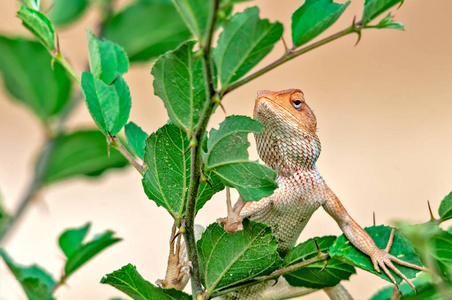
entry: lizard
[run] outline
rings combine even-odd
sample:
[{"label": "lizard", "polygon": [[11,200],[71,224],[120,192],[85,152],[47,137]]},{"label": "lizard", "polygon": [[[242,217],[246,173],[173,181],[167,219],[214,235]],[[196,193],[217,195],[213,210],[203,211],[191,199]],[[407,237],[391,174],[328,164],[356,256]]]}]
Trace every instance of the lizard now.
[{"label": "lizard", "polygon": [[[318,171],[315,164],[320,154],[321,148],[320,141],[316,133],[317,129],[317,121],[313,112],[306,103],[303,92],[299,88],[273,92],[265,90],[259,91],[255,101],[253,117],[262,123],[263,128],[261,133],[255,134],[258,153],[263,162],[278,172],[276,179],[278,187],[272,195],[255,202],[245,202],[239,198],[234,208],[228,199],[228,216],[217,220],[224,224],[225,231],[232,233],[242,229],[241,221],[248,216],[253,220],[265,223],[272,228],[272,232],[278,241],[278,252],[283,256],[294,246],[300,234],[315,211],[322,206],[331,217],[336,221],[340,228],[353,245],[371,258],[374,268],[380,273],[382,269],[395,285],[397,284],[389,269],[396,273],[415,289],[411,281],[394,266],[393,262],[412,268],[425,271],[425,268],[403,261],[389,253],[392,242],[394,231],[392,231],[386,249],[379,249],[370,236],[348,213],[338,198],[325,182]],[[244,291],[232,297],[240,299],[260,299],[259,291]]]}]

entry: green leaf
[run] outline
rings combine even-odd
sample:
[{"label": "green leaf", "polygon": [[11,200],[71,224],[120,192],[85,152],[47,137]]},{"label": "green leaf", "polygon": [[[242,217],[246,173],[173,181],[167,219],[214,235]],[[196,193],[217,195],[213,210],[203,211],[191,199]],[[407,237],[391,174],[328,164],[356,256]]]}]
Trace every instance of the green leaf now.
[{"label": "green leaf", "polygon": [[49,16],[52,22],[57,26],[62,26],[67,25],[75,21],[81,17],[85,12],[90,4],[90,0],[69,0],[71,1],[63,0],[54,0],[52,8],[49,13]]},{"label": "green leaf", "polygon": [[432,270],[442,278],[446,282],[452,284],[452,234],[442,229],[438,225],[438,223],[429,222],[424,224],[410,225],[402,224],[400,228],[401,233],[409,240],[412,242],[422,259],[427,265],[428,268]]},{"label": "green leaf", "polygon": [[[401,299],[406,300],[410,299],[411,300],[417,299],[418,300],[427,300],[425,299],[434,300],[432,299],[440,300],[444,299],[440,291],[438,291],[432,279],[430,274],[423,272],[412,281],[416,288],[417,292],[410,287],[408,283],[402,282],[399,286],[399,290],[403,296]],[[373,295],[369,300],[391,300],[394,287],[395,286],[391,285],[382,289]]]},{"label": "green leaf", "polygon": [[278,22],[272,23],[265,19],[259,19],[259,7],[251,7],[240,13],[236,13],[229,21],[223,32],[220,35],[217,46],[213,52],[213,56],[219,75],[223,90],[230,84],[239,79],[249,71],[272,50],[273,46],[281,37],[283,32],[283,28],[282,24]]},{"label": "green leaf", "polygon": [[27,7],[37,10],[41,9],[39,8],[40,4],[40,0],[19,0],[21,3]]},{"label": "green leaf", "polygon": [[14,275],[21,285],[27,295],[28,299],[33,300],[50,300],[54,299],[51,292],[52,288],[55,286],[56,282],[49,273],[40,267],[36,265],[26,266],[22,266],[14,262],[11,257],[7,254],[5,250],[0,249],[0,255],[4,260],[8,267]]},{"label": "green leaf", "polygon": [[149,135],[133,122],[129,122],[124,128],[129,147],[142,159],[144,159],[145,150],[144,149],[146,145],[146,139],[147,139]]},{"label": "green leaf", "polygon": [[404,30],[404,28],[403,24],[396,22],[394,22],[392,18],[391,13],[389,13],[386,17],[381,20],[377,25],[373,26],[366,26],[366,28],[375,28],[379,29],[384,28],[389,28],[393,29]]},{"label": "green leaf", "polygon": [[137,271],[135,266],[129,264],[109,274],[102,278],[101,283],[110,285],[123,292],[135,300],[151,300],[155,299],[168,300],[192,300],[191,296],[181,291],[173,289],[164,289],[155,286],[143,278]]},{"label": "green leaf", "polygon": [[133,3],[114,16],[106,26],[105,31],[105,37],[116,42],[124,47],[129,57],[131,62],[144,61],[154,58],[174,48],[191,37],[191,33],[177,12],[171,0],[141,0]]},{"label": "green leaf", "polygon": [[292,37],[294,46],[298,47],[308,42],[316,37],[336,22],[350,3],[348,0],[345,4],[334,3],[332,0],[306,0],[302,6],[293,13],[292,18]]},{"label": "green leaf", "polygon": [[448,283],[452,283],[452,234],[446,231],[442,230],[441,229],[441,233],[434,235],[432,238],[433,249],[432,254],[435,259],[437,268],[442,279]]},{"label": "green leaf", "polygon": [[17,13],[17,15],[22,21],[24,26],[36,37],[41,41],[44,46],[50,50],[53,50],[55,47],[55,37],[53,25],[47,17],[42,13],[36,10],[22,6]]},{"label": "green leaf", "polygon": [[173,51],[168,52],[158,58],[151,72],[154,77],[154,93],[162,99],[169,115],[174,124],[190,132],[192,132],[196,126],[204,106],[206,105],[207,99],[205,82],[206,82],[201,58],[195,58],[192,49],[196,42],[194,41],[189,41]]},{"label": "green leaf", "polygon": [[[348,264],[333,258],[332,258],[327,261],[327,266],[324,270],[324,262],[321,262],[309,265],[301,269],[284,276],[288,283],[293,286],[313,288],[321,289],[322,288],[336,286],[341,280],[348,280],[351,275],[357,273],[354,267]],[[335,236],[322,236],[324,237],[310,239],[298,245],[289,251],[284,258],[283,267],[285,267],[299,263],[315,257],[319,254],[315,244],[315,240],[322,252],[327,252],[330,246],[332,245],[336,238]]]},{"label": "green leaf", "polygon": [[64,269],[64,276],[67,277],[69,276],[84,264],[105,249],[110,246],[122,240],[122,239],[113,236],[114,232],[108,230],[103,233],[95,235],[93,239],[90,241],[83,243],[86,234],[89,229],[91,224],[88,223],[80,228],[66,230],[59,238],[59,244],[67,258]]},{"label": "green leaf", "polygon": [[[146,140],[146,144],[144,160],[148,168],[142,181],[144,189],[148,197],[152,200],[159,206],[163,206],[173,217],[178,220],[184,216],[185,211],[190,179],[191,161],[190,152],[185,153],[189,146],[189,141],[185,132],[173,124],[166,124],[153,134]],[[222,190],[224,187],[219,179],[211,172],[206,172],[205,175],[212,187],[206,181],[200,184],[196,206],[196,210],[201,209],[204,204],[216,193]]]},{"label": "green leaf", "polygon": [[207,147],[207,153],[204,154],[204,162],[207,170],[211,171],[217,175],[226,186],[236,188],[244,201],[257,201],[266,196],[270,196],[277,187],[275,182],[276,172],[270,168],[255,161],[249,161],[247,149],[250,145],[248,141],[247,137],[250,132],[259,133],[262,131],[262,125],[257,121],[245,116],[228,116],[220,125],[219,130],[213,129],[210,132]]},{"label": "green leaf", "polygon": [[254,277],[267,275],[276,269],[281,265],[282,261],[277,251],[277,240],[271,233],[270,227],[265,224],[243,219],[243,230],[232,234],[228,234],[216,223],[210,224],[197,244],[199,258],[201,277],[204,286],[207,290],[207,296],[216,290],[234,285]]},{"label": "green leaf", "polygon": [[77,250],[81,245],[87,234],[92,224],[88,223],[87,224],[79,228],[70,229],[66,229],[60,236],[58,241],[60,247],[67,258],[71,257]]},{"label": "green leaf", "polygon": [[404,0],[366,0],[364,4],[363,14],[362,21],[363,25],[366,25],[371,21],[387,10],[399,3],[403,3]]},{"label": "green leaf", "polygon": [[[56,142],[49,164],[43,177],[43,183],[47,185],[59,181],[82,175],[89,176],[99,176],[105,171],[112,168],[121,168],[129,165],[127,160],[115,149],[110,149],[110,155],[108,155],[107,145],[105,137],[102,133],[96,130],[83,130],[70,133],[59,138]],[[44,158],[40,157],[38,164]]]},{"label": "green leaf", "polygon": [[441,222],[442,222],[452,218],[452,192],[445,196],[444,198],[441,202],[441,203],[438,210],[439,216],[440,214]]},{"label": "green leaf", "polygon": [[53,71],[51,65],[52,57],[44,47],[39,43],[23,38],[11,38],[0,36],[0,70],[3,76],[3,81],[7,91],[19,102],[24,104],[30,109],[43,121],[47,121],[52,117],[58,115],[69,101],[71,86],[71,82],[65,70],[60,64],[55,62]]},{"label": "green leaf", "polygon": [[129,67],[129,62],[127,56],[122,47],[114,43],[104,39],[97,39],[91,30],[87,30],[89,50],[89,59],[91,72],[97,79],[101,79],[107,85],[111,84],[117,77],[117,73],[121,74],[121,75],[127,72]]},{"label": "green leaf", "polygon": [[[390,282],[392,282],[384,272],[378,273],[374,268],[369,256],[360,251],[352,245],[345,235],[340,235],[330,248],[330,256],[370,272]],[[411,243],[403,237],[396,231],[392,245],[389,253],[398,258],[406,262],[421,266],[422,265]],[[364,228],[371,237],[379,249],[384,249],[386,247],[392,227],[382,225]],[[414,269],[399,265],[395,263],[393,264],[405,275],[409,278],[414,278],[419,271]],[[397,283],[400,283],[403,279],[391,270],[390,271]]]},{"label": "green leaf", "polygon": [[92,74],[88,72],[82,72],[81,84],[83,93],[90,113],[98,127],[105,135],[116,135],[122,128],[126,124],[129,117],[131,106],[131,98],[129,89],[127,84],[120,74],[116,72],[116,78],[113,84],[109,85],[97,78]]},{"label": "green leaf", "polygon": [[213,11],[213,0],[173,0],[173,2],[180,15],[194,36],[198,37],[201,42],[206,38],[208,23],[211,18],[211,14]]}]

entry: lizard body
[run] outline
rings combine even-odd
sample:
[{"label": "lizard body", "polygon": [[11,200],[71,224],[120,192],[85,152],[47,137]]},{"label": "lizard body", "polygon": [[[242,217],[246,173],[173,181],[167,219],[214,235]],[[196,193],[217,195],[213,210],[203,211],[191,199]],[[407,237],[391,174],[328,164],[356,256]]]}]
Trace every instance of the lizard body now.
[{"label": "lizard body", "polygon": [[[317,121],[314,114],[305,102],[303,93],[298,88],[276,92],[264,91],[259,92],[255,102],[254,118],[262,123],[263,127],[262,133],[255,135],[259,156],[266,164],[276,170],[278,187],[271,196],[262,199],[256,202],[245,202],[239,199],[234,208],[228,208],[228,217],[220,220],[225,226],[225,231],[234,232],[241,229],[241,219],[249,217],[253,220],[268,224],[278,241],[278,251],[283,256],[294,246],[300,234],[314,212],[321,206],[332,216],[351,243],[370,257],[377,272],[381,269],[395,282],[388,268],[393,270],[403,278],[414,288],[410,281],[395,267],[391,261],[423,271],[421,267],[404,262],[388,253],[392,240],[392,236],[386,249],[379,249],[364,229],[355,222],[347,212],[339,200],[320,175],[315,165],[321,150],[320,141],[316,134]],[[259,288],[252,291],[248,289],[231,297],[239,299],[258,299]]]}]

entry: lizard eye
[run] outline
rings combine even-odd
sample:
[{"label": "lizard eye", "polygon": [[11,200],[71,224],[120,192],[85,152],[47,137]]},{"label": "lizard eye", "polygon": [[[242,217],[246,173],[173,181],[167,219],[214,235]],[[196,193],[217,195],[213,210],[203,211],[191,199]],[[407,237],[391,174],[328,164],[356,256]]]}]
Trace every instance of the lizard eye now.
[{"label": "lizard eye", "polygon": [[302,108],[303,104],[303,103],[300,99],[296,99],[291,102],[293,107],[297,110],[300,110]]}]

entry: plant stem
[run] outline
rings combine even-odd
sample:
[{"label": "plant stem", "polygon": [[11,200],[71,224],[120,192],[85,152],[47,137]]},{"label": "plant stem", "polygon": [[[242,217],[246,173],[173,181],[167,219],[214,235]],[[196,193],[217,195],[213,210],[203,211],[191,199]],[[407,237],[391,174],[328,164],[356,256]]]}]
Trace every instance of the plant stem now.
[{"label": "plant stem", "polygon": [[64,58],[60,53],[56,53],[58,54],[54,55],[54,60],[61,64],[71,76],[79,85],[81,84],[81,80],[79,76],[77,76],[75,72],[72,68],[72,67]]},{"label": "plant stem", "polygon": [[186,244],[188,257],[192,265],[191,272],[191,277],[192,293],[193,299],[202,299],[202,288],[200,276],[199,263],[194,232],[194,222],[196,210],[196,202],[200,181],[201,169],[201,149],[202,139],[214,107],[216,103],[215,100],[218,96],[213,79],[211,61],[211,48],[212,38],[216,21],[218,6],[219,8],[219,0],[214,0],[213,10],[208,28],[208,33],[205,44],[202,45],[203,55],[204,75],[207,81],[207,94],[209,101],[204,109],[200,118],[199,123],[192,137],[195,143],[191,150],[191,173],[186,211],[186,232],[184,236]]},{"label": "plant stem", "polygon": [[347,35],[355,32],[359,34],[362,28],[362,22],[353,23],[350,27],[349,27],[336,33],[317,42],[297,50],[292,48],[286,53],[281,57],[268,65],[244,78],[223,89],[220,93],[220,96],[223,96],[230,92],[255,79],[261,76],[279,66],[301,55],[317,48],[328,43]]},{"label": "plant stem", "polygon": [[34,176],[31,183],[28,187],[26,192],[21,201],[17,210],[14,215],[11,216],[7,223],[2,229],[0,233],[0,246],[7,235],[13,228],[16,223],[20,218],[26,209],[33,199],[38,190],[41,188],[43,176],[44,176],[48,165],[49,159],[51,157],[53,150],[55,146],[56,139],[52,137],[48,137],[45,143],[44,149],[42,152],[40,161],[36,168]]},{"label": "plant stem", "polygon": [[112,141],[108,144],[114,146],[135,168],[143,177],[145,172],[142,165],[136,161],[132,154],[123,146],[119,139],[115,136],[109,136],[110,140]]},{"label": "plant stem", "polygon": [[217,291],[211,294],[211,298],[213,298],[226,294],[242,289],[246,287],[265,282],[271,280],[276,279],[281,276],[298,270],[303,268],[309,265],[327,260],[331,257],[327,253],[322,253],[315,257],[287,267],[279,269],[266,276],[257,277],[248,281],[246,281],[235,286],[229,287],[225,289]]},{"label": "plant stem", "polygon": [[[2,245],[5,239],[15,226],[20,219],[27,208],[41,188],[43,184],[43,178],[48,167],[57,139],[63,134],[65,122],[68,118],[81,97],[73,97],[67,105],[56,122],[56,127],[52,135],[48,136],[45,142],[39,163],[36,167],[34,175],[29,185],[25,194],[20,201],[19,205],[15,213],[14,213],[0,232],[0,246]],[[64,58],[58,50],[57,54],[51,53],[55,61],[59,62],[68,72],[75,81],[80,85],[81,81],[74,71],[71,66]],[[103,18],[101,22],[99,22],[99,31],[102,31],[108,18]]]}]

